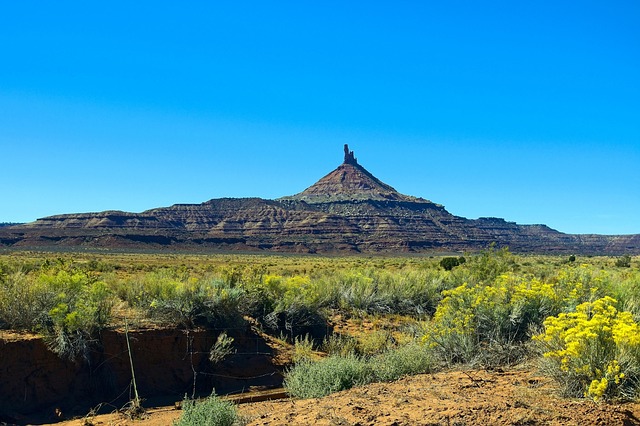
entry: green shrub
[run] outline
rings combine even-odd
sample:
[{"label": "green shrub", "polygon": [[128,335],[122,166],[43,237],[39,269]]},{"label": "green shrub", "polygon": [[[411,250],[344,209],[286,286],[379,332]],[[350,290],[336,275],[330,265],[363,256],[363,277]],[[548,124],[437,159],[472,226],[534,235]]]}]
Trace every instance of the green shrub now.
[{"label": "green shrub", "polygon": [[199,278],[177,275],[167,271],[161,271],[156,273],[145,274],[132,280],[128,288],[120,288],[119,293],[130,305],[144,310],[149,317],[171,324],[187,328],[203,325],[223,326],[232,324],[240,321],[240,306],[245,300],[244,291],[238,287],[232,287],[219,279],[203,277]]},{"label": "green shrub", "polygon": [[335,355],[346,356],[355,354],[357,350],[358,342],[355,338],[345,334],[333,333],[324,338],[321,348],[322,351],[330,355]]},{"label": "green shrub", "polygon": [[322,309],[324,304],[321,299],[318,284],[307,276],[296,275],[289,277],[274,275],[267,275],[262,277],[260,281],[251,281],[243,286],[248,295],[248,308],[244,311],[255,318],[274,333],[283,332],[293,338],[308,334],[319,341],[325,336],[328,328],[326,317]]},{"label": "green shrub", "polygon": [[468,265],[475,282],[491,282],[499,276],[507,272],[513,272],[517,268],[517,264],[515,260],[515,256],[510,253],[508,248],[504,247],[500,249],[495,249],[495,244],[491,244],[489,248],[481,252],[479,255],[472,258]]},{"label": "green shrub", "polygon": [[357,339],[357,345],[356,347],[357,353],[366,356],[372,356],[386,351],[390,349],[394,346],[394,340],[391,331],[382,329],[377,330],[372,330],[362,334]]},{"label": "green shrub", "polygon": [[213,395],[206,399],[198,402],[188,399],[184,400],[182,406],[182,414],[175,424],[177,426],[231,426],[241,424],[241,419],[238,414],[234,405],[230,402],[224,401]]},{"label": "green shrub", "polygon": [[616,267],[623,267],[627,268],[631,267],[631,256],[629,255],[625,255],[616,259],[615,264]]},{"label": "green shrub", "polygon": [[42,292],[41,297],[45,299],[43,311],[49,304],[48,319],[41,329],[46,342],[51,349],[60,356],[67,359],[88,358],[90,348],[97,341],[96,337],[98,332],[106,327],[111,317],[111,311],[114,301],[112,293],[103,282],[93,280],[83,272],[70,273],[66,271],[59,271],[56,275],[44,274],[39,277],[40,288]]},{"label": "green shrub", "polygon": [[0,289],[0,325],[8,328],[38,332],[42,333],[45,341],[51,349],[63,358],[74,359],[81,357],[87,358],[91,346],[96,342],[99,331],[106,327],[111,318],[111,312],[114,302],[113,294],[105,283],[81,271],[45,267],[40,272],[35,270],[30,274],[17,271],[3,277]]},{"label": "green shrub", "polygon": [[631,312],[638,323],[640,320],[640,271],[636,270],[626,270],[622,272],[622,276],[617,279],[617,284],[612,292],[611,296],[618,300],[622,309]]},{"label": "green shrub", "polygon": [[22,271],[14,271],[0,278],[0,328],[6,328],[18,330],[28,330],[35,331],[47,323],[48,319],[48,311],[52,308],[52,303],[47,302],[53,298],[50,292],[33,282],[34,280]]},{"label": "green shrub", "polygon": [[340,356],[334,355],[317,362],[309,360],[303,360],[288,371],[285,377],[284,385],[289,395],[299,398],[315,398],[324,396],[359,385],[371,382],[372,371],[370,365],[362,359],[354,355]]},{"label": "green shrub", "polygon": [[434,368],[434,360],[432,352],[424,345],[414,342],[407,345],[394,349],[389,350],[381,354],[374,357],[369,361],[374,371],[376,380],[381,381],[388,381],[395,380],[406,375],[412,375],[432,372]]},{"label": "green shrub", "polygon": [[375,314],[388,314],[392,313],[419,316],[433,313],[440,298],[440,292],[448,286],[445,281],[446,273],[440,270],[432,269],[402,271],[372,270],[349,270],[336,272],[318,279],[318,292],[323,305],[340,311],[350,315]]},{"label": "green shrub", "polygon": [[391,349],[372,357],[361,357],[353,354],[341,355],[333,355],[315,362],[309,359],[305,359],[287,372],[285,379],[285,387],[291,396],[301,398],[313,398],[325,396],[335,392],[378,381],[386,381],[395,380],[405,375],[424,373],[433,371],[433,359],[430,349],[414,342],[402,347]]},{"label": "green shrub", "polygon": [[464,259],[464,257],[459,258],[453,257],[446,257],[442,259],[441,259],[440,263],[439,263],[442,268],[448,271],[450,271],[461,264],[460,259]]},{"label": "green shrub", "polygon": [[[447,273],[436,269],[429,270],[394,272],[385,271],[377,274],[378,291],[385,295],[389,302],[389,313],[417,316],[430,315],[434,313],[437,305],[441,299],[441,292],[448,287],[446,281]],[[386,313],[382,311],[370,313]]]},{"label": "green shrub", "polygon": [[308,334],[303,337],[299,336],[294,339],[294,349],[292,357],[292,361],[296,364],[308,360],[312,360],[314,357],[314,345],[313,341]]},{"label": "green shrub", "polygon": [[22,302],[29,301],[39,309],[48,311],[60,304],[66,304],[74,307],[81,308],[89,302],[87,309],[91,309],[96,324],[100,326],[106,323],[109,318],[113,295],[103,282],[91,277],[84,272],[60,270],[61,271],[43,272],[36,276],[34,274],[28,275],[22,272],[16,272],[4,278],[0,290],[0,301],[7,304],[11,302],[16,306]]}]

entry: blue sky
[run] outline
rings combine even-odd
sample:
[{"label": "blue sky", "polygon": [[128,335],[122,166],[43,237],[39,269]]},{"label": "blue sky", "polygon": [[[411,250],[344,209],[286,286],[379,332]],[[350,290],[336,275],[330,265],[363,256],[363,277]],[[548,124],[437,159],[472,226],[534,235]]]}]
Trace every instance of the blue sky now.
[{"label": "blue sky", "polygon": [[275,198],[300,192],[342,163],[342,145],[347,142],[365,168],[404,194],[420,196],[444,205],[453,214],[470,218],[493,216],[523,224],[543,223],[566,233],[640,234],[640,3],[635,0],[598,2],[428,1],[218,2],[49,2],[24,0],[0,4],[0,221],[23,222],[54,214],[110,210],[139,211],[179,203],[199,203],[213,198],[253,196]]}]

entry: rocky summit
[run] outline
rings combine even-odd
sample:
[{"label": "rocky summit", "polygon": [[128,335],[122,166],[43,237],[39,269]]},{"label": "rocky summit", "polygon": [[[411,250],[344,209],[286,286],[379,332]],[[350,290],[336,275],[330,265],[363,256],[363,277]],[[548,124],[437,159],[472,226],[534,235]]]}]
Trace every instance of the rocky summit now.
[{"label": "rocky summit", "polygon": [[521,225],[498,218],[468,219],[451,214],[443,206],[425,199],[402,194],[378,179],[357,162],[354,152],[344,145],[344,162],[313,185],[298,194],[274,200],[255,198],[231,198],[213,199],[200,204],[179,204],[138,213],[115,211],[58,215],[42,218],[27,224],[0,227],[0,245],[18,248],[52,248],[163,249],[193,251],[262,251],[308,253],[382,253],[457,252],[481,250],[494,243],[498,246],[508,246],[513,252],[596,254],[640,254],[640,235],[609,236],[605,235],[572,235],[559,232],[544,225]]}]

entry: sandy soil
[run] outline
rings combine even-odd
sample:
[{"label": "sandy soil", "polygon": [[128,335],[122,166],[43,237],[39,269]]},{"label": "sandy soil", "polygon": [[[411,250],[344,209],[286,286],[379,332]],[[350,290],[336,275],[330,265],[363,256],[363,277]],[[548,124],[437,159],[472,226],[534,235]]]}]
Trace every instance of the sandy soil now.
[{"label": "sandy soil", "polygon": [[[432,426],[503,425],[608,425],[640,425],[640,404],[597,404],[587,400],[568,399],[557,396],[557,390],[549,379],[537,375],[529,370],[515,368],[505,371],[455,371],[409,377],[390,383],[378,383],[345,391],[319,399],[299,400],[287,399],[238,405],[239,411],[248,421],[248,425],[361,425],[428,425]],[[130,421],[116,414],[95,417],[90,419],[59,423],[66,426],[95,425],[139,425],[143,426],[169,425],[180,416],[180,411],[173,407],[150,409],[146,420]]]}]

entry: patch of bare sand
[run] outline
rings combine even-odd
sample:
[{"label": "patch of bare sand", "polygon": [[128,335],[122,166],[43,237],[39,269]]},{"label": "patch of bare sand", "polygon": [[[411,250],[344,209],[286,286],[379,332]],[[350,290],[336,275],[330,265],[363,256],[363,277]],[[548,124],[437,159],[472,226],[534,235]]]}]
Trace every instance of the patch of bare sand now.
[{"label": "patch of bare sand", "polygon": [[379,383],[338,393],[321,399],[277,401],[256,403],[241,407],[241,412],[250,419],[250,425],[370,425],[549,425],[640,425],[640,404],[611,405],[594,403],[586,400],[572,400],[559,397],[549,379],[538,376],[528,371],[511,370],[498,372],[478,371],[461,372],[457,371],[409,377],[390,383]]}]

